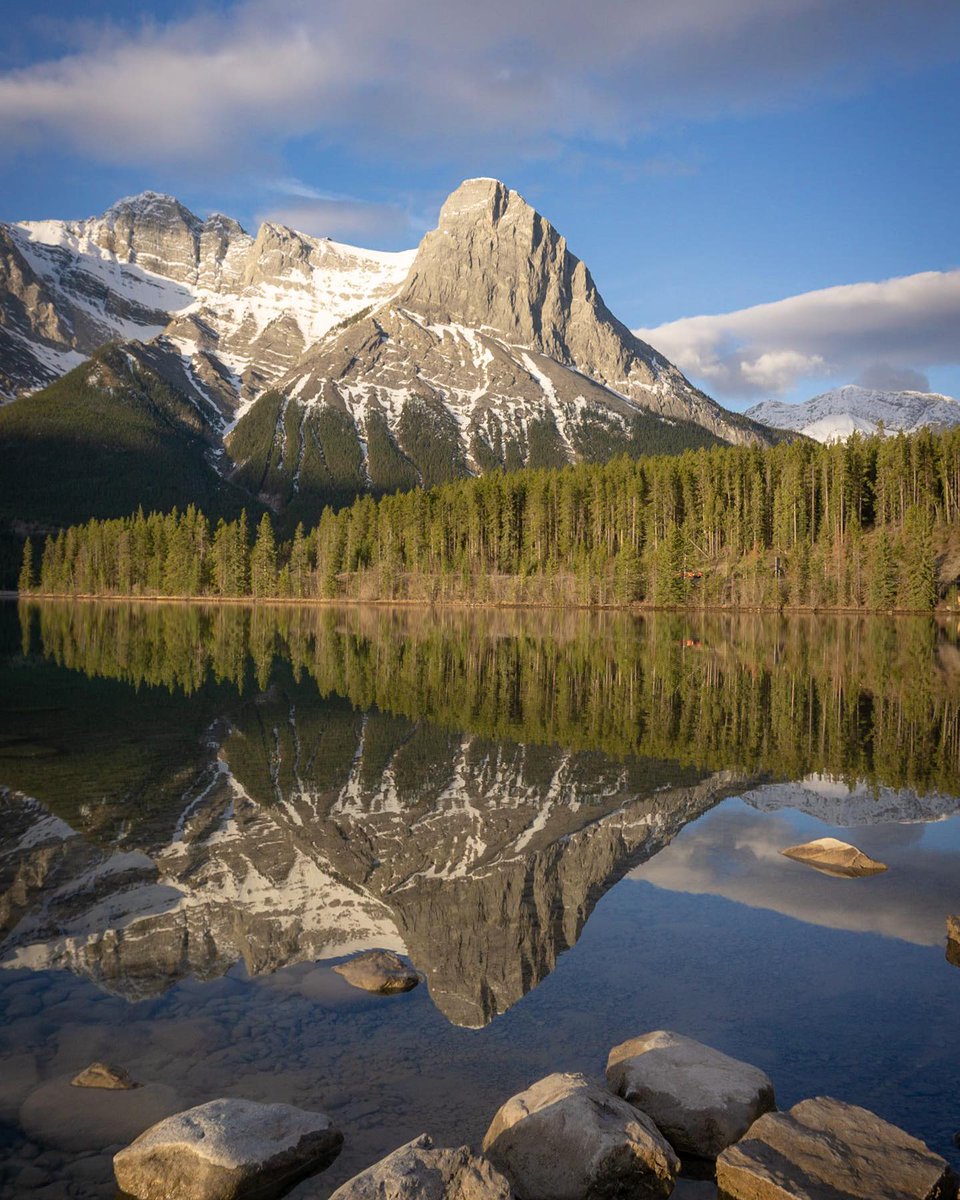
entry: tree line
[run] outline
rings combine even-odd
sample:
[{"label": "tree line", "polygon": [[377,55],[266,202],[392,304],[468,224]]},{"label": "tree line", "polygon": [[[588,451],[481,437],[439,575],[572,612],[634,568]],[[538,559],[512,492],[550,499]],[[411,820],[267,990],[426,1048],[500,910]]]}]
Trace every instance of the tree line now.
[{"label": "tree line", "polygon": [[251,530],[244,512],[238,520],[212,523],[197,508],[75,525],[47,538],[37,563],[30,542],[25,546],[20,589],[48,594],[386,600],[594,605],[629,604],[930,610],[940,600],[956,604],[960,553],[960,429],[891,437],[854,435],[845,442],[822,445],[803,440],[771,447],[724,447],[555,469],[498,472],[433,488],[359,499],[338,511],[326,508],[316,526],[279,543],[269,513]]}]

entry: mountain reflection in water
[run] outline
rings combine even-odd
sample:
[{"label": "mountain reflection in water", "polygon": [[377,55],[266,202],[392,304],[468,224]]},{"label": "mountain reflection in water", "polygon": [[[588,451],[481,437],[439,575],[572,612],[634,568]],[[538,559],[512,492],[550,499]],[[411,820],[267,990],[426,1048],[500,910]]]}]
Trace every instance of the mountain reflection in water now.
[{"label": "mountain reflection in water", "polygon": [[[215,978],[241,959],[251,975],[372,945],[404,949],[425,974],[434,1003],[456,1025],[483,1026],[544,979],[575,942],[603,892],[724,798],[782,780],[818,777],[844,797],[849,780],[865,818],[899,819],[890,789],[912,796],[921,821],[955,811],[960,790],[960,653],[956,633],[927,620],[721,618],[544,613],[427,613],[414,610],[50,604],[6,607],[0,705],[0,783],[4,811],[0,852],[0,962],[7,967],[68,968],[131,1000],[158,993],[183,977]],[[757,808],[780,806],[770,786],[757,794]]]}]

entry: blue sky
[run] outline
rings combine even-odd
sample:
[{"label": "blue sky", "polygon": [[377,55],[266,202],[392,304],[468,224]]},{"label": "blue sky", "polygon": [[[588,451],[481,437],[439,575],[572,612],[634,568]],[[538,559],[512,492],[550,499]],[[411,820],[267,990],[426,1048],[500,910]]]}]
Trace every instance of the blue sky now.
[{"label": "blue sky", "polygon": [[246,0],[234,3],[41,3],[25,6],[6,0],[0,59],[0,219],[85,216],[104,210],[116,197],[149,188],[173,193],[199,213],[224,210],[251,227],[266,217],[358,244],[386,248],[410,247],[433,224],[442,199],[465,176],[501,177],[550,218],[589,267],[613,312],[672,357],[722,403],[739,408],[772,395],[797,400],[842,382],[926,386],[960,396],[960,5],[944,0],[740,0],[489,0],[482,7],[455,0]]}]

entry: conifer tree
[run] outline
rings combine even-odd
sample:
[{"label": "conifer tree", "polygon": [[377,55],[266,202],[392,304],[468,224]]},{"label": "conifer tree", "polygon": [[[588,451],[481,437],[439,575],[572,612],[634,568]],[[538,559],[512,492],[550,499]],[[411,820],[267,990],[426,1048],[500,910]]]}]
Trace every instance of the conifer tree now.
[{"label": "conifer tree", "polygon": [[18,580],[18,591],[23,594],[31,592],[35,587],[33,560],[33,549],[31,540],[29,536],[24,543],[21,567]]},{"label": "conifer tree", "polygon": [[268,513],[264,513],[259,524],[256,539],[250,555],[250,589],[253,596],[259,598],[269,597],[277,595],[277,549],[272,524]]}]

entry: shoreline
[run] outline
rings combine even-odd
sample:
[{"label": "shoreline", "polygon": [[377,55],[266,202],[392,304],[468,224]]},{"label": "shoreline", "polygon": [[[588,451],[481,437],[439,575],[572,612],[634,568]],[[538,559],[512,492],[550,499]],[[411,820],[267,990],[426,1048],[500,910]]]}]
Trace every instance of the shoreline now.
[{"label": "shoreline", "polygon": [[201,595],[179,596],[86,593],[82,594],[0,591],[0,598],[20,602],[80,602],[90,604],[188,605],[214,607],[316,607],[320,608],[371,607],[466,611],[549,611],[620,612],[639,616],[654,612],[809,616],[924,616],[943,619],[960,618],[960,608],[908,609],[880,609],[841,607],[725,605],[659,605],[636,602],[628,604],[585,604],[565,602],[548,603],[453,600],[436,601],[409,599],[358,598],[217,596]]}]

